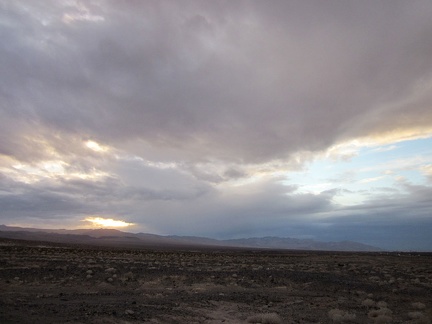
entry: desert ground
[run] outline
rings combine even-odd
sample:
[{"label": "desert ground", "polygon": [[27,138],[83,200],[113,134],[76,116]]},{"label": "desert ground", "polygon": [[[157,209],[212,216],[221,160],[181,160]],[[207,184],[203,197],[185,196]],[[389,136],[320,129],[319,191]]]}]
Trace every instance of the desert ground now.
[{"label": "desert ground", "polygon": [[357,253],[231,249],[166,249],[160,248],[134,249],[99,247],[33,242],[4,239],[0,241],[0,323],[342,323],[432,323],[432,253]]}]

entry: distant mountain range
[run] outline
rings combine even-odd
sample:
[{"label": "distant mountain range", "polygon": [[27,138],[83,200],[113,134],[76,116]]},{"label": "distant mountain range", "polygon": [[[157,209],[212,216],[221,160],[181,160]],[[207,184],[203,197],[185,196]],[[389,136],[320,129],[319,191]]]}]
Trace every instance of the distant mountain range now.
[{"label": "distant mountain range", "polygon": [[124,247],[174,248],[177,247],[220,247],[274,249],[329,251],[355,251],[364,252],[381,251],[380,248],[356,242],[349,241],[333,242],[321,242],[309,239],[302,239],[273,237],[251,238],[220,240],[202,237],[188,236],[166,236],[144,233],[130,233],[112,229],[78,229],[74,230],[56,229],[41,229],[16,227],[0,225],[0,238],[16,239],[34,241],[41,241],[57,243],[83,244],[103,246]]}]

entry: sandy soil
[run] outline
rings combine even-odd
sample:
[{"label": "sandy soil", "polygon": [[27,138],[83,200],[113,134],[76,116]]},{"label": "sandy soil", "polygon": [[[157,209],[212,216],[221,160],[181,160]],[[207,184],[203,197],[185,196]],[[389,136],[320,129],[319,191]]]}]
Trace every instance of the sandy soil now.
[{"label": "sandy soil", "polygon": [[432,254],[297,252],[293,251],[209,250],[190,251],[184,250],[145,250],[115,249],[34,243],[2,240],[0,244],[0,323],[340,323],[431,323],[432,313]]}]

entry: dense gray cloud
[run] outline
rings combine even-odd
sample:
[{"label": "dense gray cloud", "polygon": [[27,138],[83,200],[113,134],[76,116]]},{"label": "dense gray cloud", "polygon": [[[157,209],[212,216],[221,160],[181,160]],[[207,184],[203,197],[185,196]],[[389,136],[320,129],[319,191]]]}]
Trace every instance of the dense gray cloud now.
[{"label": "dense gray cloud", "polygon": [[[151,158],[207,160],[214,159],[249,162],[284,157],[296,151],[324,149],[342,137],[367,134],[376,128],[391,130],[398,127],[431,126],[432,114],[421,87],[430,88],[431,67],[429,63],[432,46],[429,40],[431,6],[421,0],[415,5],[393,1],[391,7],[370,2],[344,4],[299,2],[246,3],[238,4],[202,2],[174,3],[96,2],[84,10],[59,2],[36,4],[25,2],[5,5],[2,50],[2,88],[5,93],[4,112],[9,118],[26,119],[63,132],[85,134],[117,145],[129,140],[133,149],[140,153],[143,146]],[[134,139],[139,139],[145,144],[134,147]],[[407,107],[407,98],[418,104]],[[410,117],[406,116],[406,109],[410,109]]]},{"label": "dense gray cloud", "polygon": [[[363,1],[342,3],[338,1],[180,1],[28,1],[0,2],[0,171],[0,217],[6,221],[23,217],[79,218],[88,214],[119,214],[158,232],[228,236],[275,233],[324,237],[322,214],[342,212],[332,199],[344,189],[335,188],[317,195],[296,192],[296,184],[288,185],[271,172],[299,169],[317,153],[348,140],[366,137],[388,142],[432,133],[432,40],[432,6],[429,1]],[[362,216],[385,209],[397,216],[413,212],[418,220],[431,209],[427,197],[431,187],[416,188],[406,185],[403,197],[370,201],[355,207]],[[246,182],[257,174],[264,177],[255,184]],[[85,146],[90,140],[102,146]],[[304,235],[308,223],[313,230]]]}]

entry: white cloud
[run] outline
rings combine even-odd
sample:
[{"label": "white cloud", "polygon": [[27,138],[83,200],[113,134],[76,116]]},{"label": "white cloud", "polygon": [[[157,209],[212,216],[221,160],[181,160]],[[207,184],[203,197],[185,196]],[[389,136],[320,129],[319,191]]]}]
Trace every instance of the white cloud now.
[{"label": "white cloud", "polygon": [[422,166],[420,169],[423,174],[430,179],[428,180],[431,181],[432,181],[432,164],[429,164]]},{"label": "white cloud", "polygon": [[367,183],[376,182],[381,180],[387,177],[385,176],[377,176],[379,177],[374,177],[362,179],[358,182],[360,183],[364,183],[362,184]]},{"label": "white cloud", "polygon": [[384,146],[378,147],[374,149],[373,150],[373,151],[378,152],[386,152],[394,150],[398,148],[398,146],[396,145],[390,145],[388,146]]}]

